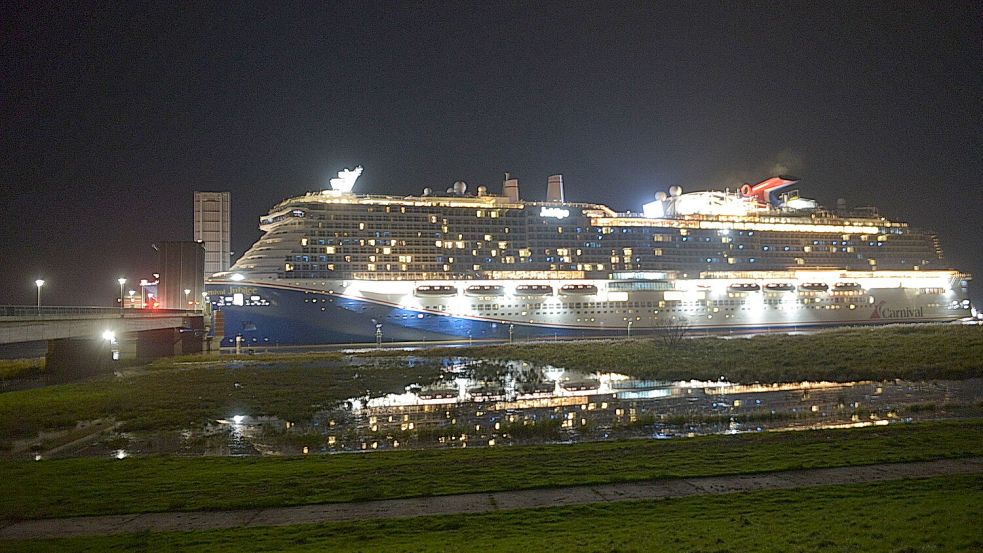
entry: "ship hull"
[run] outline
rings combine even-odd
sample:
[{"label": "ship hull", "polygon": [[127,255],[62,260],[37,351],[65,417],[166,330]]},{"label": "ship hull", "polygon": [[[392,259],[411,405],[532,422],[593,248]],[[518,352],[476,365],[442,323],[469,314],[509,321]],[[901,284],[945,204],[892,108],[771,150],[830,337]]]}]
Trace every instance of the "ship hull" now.
[{"label": "ship hull", "polygon": [[[615,296],[561,297],[562,282],[550,282],[556,295],[534,298],[494,297],[467,297],[462,283],[453,283],[458,293],[444,297],[422,297],[414,292],[417,282],[376,282],[360,283],[321,281],[314,283],[263,283],[212,281],[206,287],[216,318],[215,334],[222,346],[234,346],[237,338],[247,347],[295,344],[352,344],[377,342],[480,341],[590,337],[614,337],[654,335],[670,332],[747,332],[777,330],[790,331],[829,326],[952,321],[969,315],[969,308],[962,308],[962,298],[932,298],[919,291],[894,288],[870,289],[847,303],[831,298],[828,305],[802,305],[794,293],[769,295],[786,299],[772,301],[759,299],[763,292],[745,293],[741,300],[694,301],[690,304],[665,303],[665,291],[633,291],[629,302],[604,302]],[[603,290],[605,282],[595,281]]]}]

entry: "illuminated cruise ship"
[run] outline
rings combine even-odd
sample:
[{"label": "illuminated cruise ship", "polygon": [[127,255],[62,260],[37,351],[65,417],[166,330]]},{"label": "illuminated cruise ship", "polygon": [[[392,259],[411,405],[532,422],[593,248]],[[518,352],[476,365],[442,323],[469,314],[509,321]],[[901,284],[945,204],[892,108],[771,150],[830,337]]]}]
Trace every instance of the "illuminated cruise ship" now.
[{"label": "illuminated cruise ship", "polygon": [[652,334],[685,328],[699,332],[716,330],[795,329],[828,325],[948,321],[970,316],[968,276],[946,265],[936,235],[881,216],[872,208],[828,210],[788,189],[797,179],[777,176],[736,190],[683,193],[679,186],[661,193],[639,213],[619,213],[604,205],[564,201],[562,176],[550,176],[546,202],[520,199],[518,180],[506,174],[500,196],[480,185],[473,195],[462,181],[440,194],[426,188],[421,195],[405,197],[355,194],[352,190],[361,167],[331,180],[331,188],[284,200],[259,219],[263,236],[226,272],[213,274],[206,286],[223,346],[239,340],[249,345],[493,339]]}]

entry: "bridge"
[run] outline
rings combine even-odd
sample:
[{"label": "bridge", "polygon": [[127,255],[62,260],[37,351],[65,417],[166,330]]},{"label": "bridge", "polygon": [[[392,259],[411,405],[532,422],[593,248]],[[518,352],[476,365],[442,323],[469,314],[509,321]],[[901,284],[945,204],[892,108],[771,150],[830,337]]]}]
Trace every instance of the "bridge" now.
[{"label": "bridge", "polygon": [[108,307],[44,306],[0,306],[0,344],[40,341],[48,341],[47,368],[56,370],[88,365],[94,370],[111,366],[114,361],[148,360],[160,357],[201,352],[206,338],[205,323],[206,315],[201,311],[150,309],[123,309]]}]

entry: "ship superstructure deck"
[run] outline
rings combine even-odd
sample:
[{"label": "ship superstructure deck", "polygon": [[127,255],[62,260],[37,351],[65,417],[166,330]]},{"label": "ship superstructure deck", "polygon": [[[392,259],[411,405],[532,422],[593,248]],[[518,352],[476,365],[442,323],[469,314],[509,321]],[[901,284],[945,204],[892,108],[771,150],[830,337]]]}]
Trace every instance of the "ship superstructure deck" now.
[{"label": "ship superstructure deck", "polygon": [[226,273],[216,274],[209,283],[211,305],[223,314],[224,344],[239,335],[248,342],[323,343],[347,341],[505,338],[544,335],[594,335],[657,332],[681,325],[703,329],[799,327],[880,322],[954,320],[968,315],[968,276],[946,266],[935,235],[880,216],[870,209],[836,215],[817,206],[796,210],[787,196],[781,206],[759,200],[762,193],[749,189],[746,195],[671,192],[645,207],[646,214],[618,213],[603,205],[559,201],[527,202],[518,200],[517,181],[506,179],[504,196],[491,196],[482,188],[472,197],[460,182],[444,196],[389,197],[324,191],[284,200],[260,220],[264,236]]}]

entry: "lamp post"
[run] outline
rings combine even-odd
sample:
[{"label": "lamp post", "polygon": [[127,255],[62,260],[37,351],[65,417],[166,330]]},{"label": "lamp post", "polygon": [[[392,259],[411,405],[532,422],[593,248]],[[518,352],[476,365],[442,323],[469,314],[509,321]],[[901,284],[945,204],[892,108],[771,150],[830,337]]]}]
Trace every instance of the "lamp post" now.
[{"label": "lamp post", "polygon": [[131,308],[133,308],[134,302],[134,300],[135,290],[129,290],[128,292]]},{"label": "lamp post", "polygon": [[124,298],[124,293],[123,289],[126,279],[122,277],[118,278],[118,282],[120,286],[120,311],[121,317],[123,316]]},{"label": "lamp post", "polygon": [[41,289],[45,282],[43,279],[36,279],[35,283],[37,287],[37,309],[39,318],[41,314]]},{"label": "lamp post", "polygon": [[630,338],[631,332],[631,328],[633,321],[628,321],[627,326],[627,337]]},{"label": "lamp post", "polygon": [[141,293],[141,308],[146,308],[146,286],[148,285],[148,281],[145,279],[140,279]]},{"label": "lamp post", "polygon": [[190,305],[191,302],[190,301],[189,296],[191,292],[191,290],[189,289],[184,289],[184,293],[186,298],[186,305]]}]

